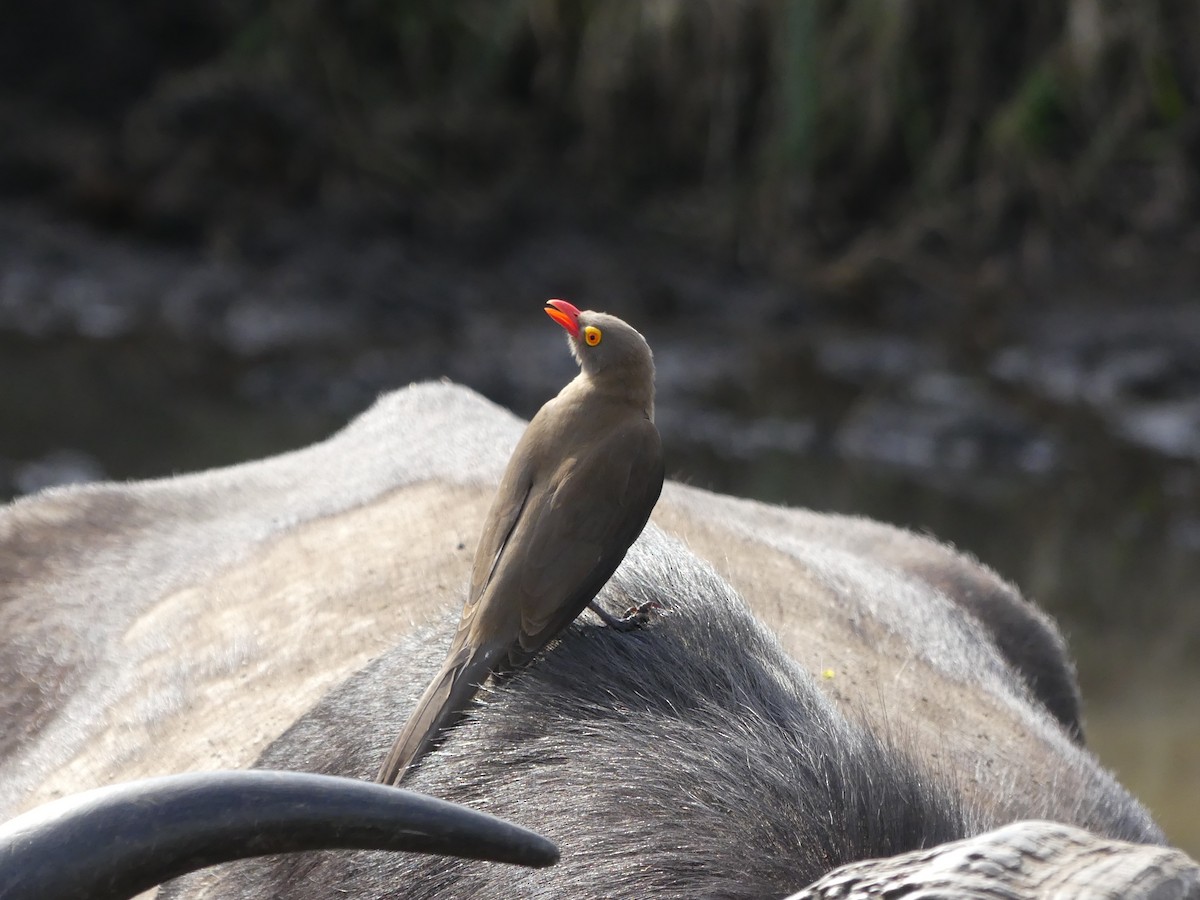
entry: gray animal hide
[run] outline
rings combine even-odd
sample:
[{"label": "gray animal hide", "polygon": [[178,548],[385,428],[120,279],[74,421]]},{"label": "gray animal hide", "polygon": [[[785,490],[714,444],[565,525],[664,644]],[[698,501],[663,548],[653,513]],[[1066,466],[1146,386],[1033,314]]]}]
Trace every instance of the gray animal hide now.
[{"label": "gray animal hide", "polygon": [[[1054,624],[985,566],[933,540],[868,520],[767,506],[669,483],[647,529],[598,600],[612,610],[656,599],[668,609],[638,633],[616,634],[586,614],[526,670],[495,682],[412,778],[412,788],[485,810],[541,831],[563,847],[559,865],[535,872],[489,864],[366,853],[318,853],[230,864],[181,880],[170,896],[551,897],[784,896],[844,865],[952,844],[1022,820],[1046,820],[1083,829],[1099,842],[1162,843],[1151,818],[1084,747],[1073,668]],[[65,488],[19,501],[0,511],[0,819],[85,788],[159,774],[258,765],[369,778],[443,653],[458,615],[479,527],[522,423],[469,391],[449,384],[419,384],[390,395],[328,441],[271,459],[166,480]]]}]

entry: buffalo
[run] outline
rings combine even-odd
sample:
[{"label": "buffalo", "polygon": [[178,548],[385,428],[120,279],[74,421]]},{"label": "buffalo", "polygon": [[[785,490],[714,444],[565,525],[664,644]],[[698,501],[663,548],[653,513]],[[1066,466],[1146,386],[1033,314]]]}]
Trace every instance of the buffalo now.
[{"label": "buffalo", "polygon": [[[934,540],[870,520],[768,506],[669,482],[648,526],[597,600],[612,611],[652,603],[660,611],[636,632],[616,633],[586,613],[529,667],[489,682],[466,717],[405,781],[407,788],[530,828],[558,844],[561,861],[539,870],[435,855],[310,848],[384,845],[289,836],[288,820],[261,822],[274,836],[194,863],[257,855],[188,874],[159,889],[159,897],[713,897],[1020,896],[1200,896],[1200,867],[1166,843],[1150,815],[1085,748],[1076,678],[1064,642],[1052,622],[986,566]],[[158,481],[66,487],[17,501],[0,513],[0,818],[89,789],[177,773],[256,769],[368,780],[445,652],[459,612],[479,526],[522,423],[464,387],[430,382],[395,392],[325,442],[269,459]],[[240,773],[224,773],[229,804],[208,800],[219,815],[239,816]],[[116,848],[124,837],[102,820],[88,841]],[[208,827],[237,828],[196,815],[191,839],[200,847]]]}]

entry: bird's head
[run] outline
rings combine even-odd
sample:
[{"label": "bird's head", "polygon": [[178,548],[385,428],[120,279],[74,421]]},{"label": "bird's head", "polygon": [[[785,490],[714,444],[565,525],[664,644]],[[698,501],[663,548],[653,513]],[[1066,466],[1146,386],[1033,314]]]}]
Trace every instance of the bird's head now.
[{"label": "bird's head", "polygon": [[605,313],[579,309],[565,300],[553,299],[546,304],[546,313],[567,331],[570,350],[585,374],[593,379],[608,381],[628,381],[632,384],[644,383],[653,388],[654,369],[652,353],[648,344],[640,333],[621,319]]}]

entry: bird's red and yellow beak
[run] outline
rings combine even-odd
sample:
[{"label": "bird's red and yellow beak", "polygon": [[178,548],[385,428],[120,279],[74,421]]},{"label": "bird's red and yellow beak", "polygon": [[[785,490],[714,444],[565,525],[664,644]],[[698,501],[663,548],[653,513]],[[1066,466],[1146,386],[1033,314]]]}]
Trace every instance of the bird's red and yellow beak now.
[{"label": "bird's red and yellow beak", "polygon": [[550,299],[546,305],[545,312],[569,333],[572,337],[577,338],[580,332],[578,321],[580,310],[572,304],[562,299]]}]

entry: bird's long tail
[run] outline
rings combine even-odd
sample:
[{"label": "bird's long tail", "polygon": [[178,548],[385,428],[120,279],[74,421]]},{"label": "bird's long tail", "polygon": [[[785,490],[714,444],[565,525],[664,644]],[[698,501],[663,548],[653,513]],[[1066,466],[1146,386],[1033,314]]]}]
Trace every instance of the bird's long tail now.
[{"label": "bird's long tail", "polygon": [[432,747],[445,731],[460,721],[466,708],[490,673],[494,663],[502,653],[502,648],[466,648],[450,655],[435,678],[423,693],[380,768],[375,781],[385,784],[400,784],[406,774]]}]

